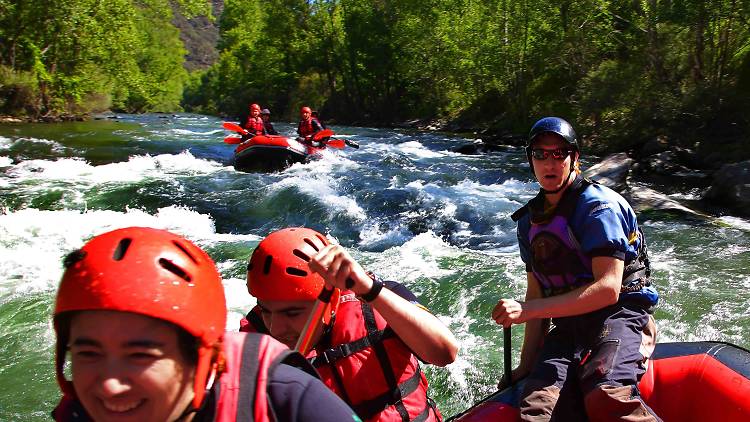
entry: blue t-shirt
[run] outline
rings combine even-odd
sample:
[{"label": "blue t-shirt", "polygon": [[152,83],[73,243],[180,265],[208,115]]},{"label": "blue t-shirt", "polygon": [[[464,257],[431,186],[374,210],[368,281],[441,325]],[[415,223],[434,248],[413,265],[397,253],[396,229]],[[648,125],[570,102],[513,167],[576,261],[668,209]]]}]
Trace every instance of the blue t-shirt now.
[{"label": "blue t-shirt", "polygon": [[[574,211],[568,222],[570,228],[579,244],[583,253],[590,258],[601,256],[613,257],[628,262],[636,257],[642,240],[638,234],[638,223],[634,210],[623,197],[611,189],[598,184],[593,184],[586,187],[580,194]],[[517,234],[521,258],[526,265],[526,271],[531,272],[532,255],[529,234],[531,227],[531,213],[527,213],[517,222]]]}]

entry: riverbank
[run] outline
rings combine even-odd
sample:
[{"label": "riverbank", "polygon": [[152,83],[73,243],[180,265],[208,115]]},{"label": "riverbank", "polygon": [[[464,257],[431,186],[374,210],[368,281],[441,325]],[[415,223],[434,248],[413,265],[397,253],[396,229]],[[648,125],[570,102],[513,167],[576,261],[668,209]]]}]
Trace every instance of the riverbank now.
[{"label": "riverbank", "polygon": [[[646,212],[653,210],[675,212],[703,219],[710,219],[727,215],[750,218],[750,150],[745,139],[717,134],[716,138],[706,142],[695,142],[688,148],[678,140],[679,135],[669,137],[664,135],[656,136],[625,151],[608,148],[606,143],[600,141],[599,148],[593,148],[592,143],[598,141],[596,136],[583,137],[579,140],[585,157],[596,163],[586,171],[585,175],[618,191],[628,199],[637,211]],[[435,119],[405,121],[394,125],[402,128],[463,134],[474,141],[454,148],[455,152],[469,155],[482,154],[505,150],[509,147],[524,147],[527,139],[525,134],[494,130],[488,126],[484,127],[453,121]],[[692,191],[691,196],[676,192]],[[647,184],[654,188],[643,188]]]}]

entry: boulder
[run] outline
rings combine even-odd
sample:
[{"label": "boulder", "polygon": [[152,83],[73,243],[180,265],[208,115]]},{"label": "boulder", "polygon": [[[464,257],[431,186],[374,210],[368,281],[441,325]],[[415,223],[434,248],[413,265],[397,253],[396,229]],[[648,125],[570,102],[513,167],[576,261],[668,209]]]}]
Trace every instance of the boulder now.
[{"label": "boulder", "polygon": [[619,192],[625,189],[629,172],[634,160],[629,157],[626,153],[616,153],[606,157],[600,162],[592,166],[583,173],[584,177],[588,178]]},{"label": "boulder", "polygon": [[741,162],[723,165],[713,176],[713,180],[711,185],[704,195],[702,199],[728,207],[737,212],[743,216],[750,216],[750,160]]}]

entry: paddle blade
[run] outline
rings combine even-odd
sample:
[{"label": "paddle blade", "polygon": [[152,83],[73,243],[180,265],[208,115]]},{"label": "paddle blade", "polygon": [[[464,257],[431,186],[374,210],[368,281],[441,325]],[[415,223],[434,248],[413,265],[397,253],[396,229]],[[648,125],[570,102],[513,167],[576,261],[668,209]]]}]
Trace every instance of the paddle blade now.
[{"label": "paddle blade", "polygon": [[344,141],[346,145],[355,149],[359,149],[359,144],[356,142],[346,139]]},{"label": "paddle blade", "polygon": [[242,138],[240,137],[233,136],[229,136],[224,138],[224,143],[231,144],[238,144],[242,143]]},{"label": "paddle blade", "polygon": [[330,140],[326,142],[326,146],[339,149],[343,149],[345,147],[345,143],[344,140],[340,139],[330,139]]},{"label": "paddle blade", "polygon": [[222,123],[223,128],[228,130],[237,132],[244,135],[247,134],[247,131],[239,125],[235,123],[231,122],[223,122],[223,125]]},{"label": "paddle blade", "polygon": [[324,138],[330,137],[334,135],[334,132],[330,129],[324,129],[314,134],[312,140],[314,141],[318,141]]}]

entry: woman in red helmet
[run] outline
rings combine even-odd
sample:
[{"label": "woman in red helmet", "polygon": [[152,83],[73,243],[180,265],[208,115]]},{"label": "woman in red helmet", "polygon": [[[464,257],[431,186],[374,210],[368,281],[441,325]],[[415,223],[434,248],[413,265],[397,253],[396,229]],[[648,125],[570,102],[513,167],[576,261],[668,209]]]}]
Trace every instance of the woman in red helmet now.
[{"label": "woman in red helmet", "polygon": [[313,135],[320,131],[324,129],[318,119],[312,116],[312,111],[309,107],[305,106],[301,108],[301,119],[298,125],[297,134],[306,142],[311,142]]},{"label": "woman in red helmet", "polygon": [[263,120],[261,116],[261,109],[259,105],[255,103],[252,103],[249,108],[250,113],[244,127],[249,133],[249,134],[245,136],[253,137],[252,136],[262,135],[266,134],[265,129],[265,125]]},{"label": "woman in red helmet", "polygon": [[442,366],[454,362],[458,348],[457,342],[449,329],[417,302],[416,297],[404,286],[395,282],[385,282],[365,271],[342,247],[329,243],[323,235],[308,228],[288,228],[269,234],[255,249],[248,263],[248,290],[259,302],[243,321],[241,330],[267,333],[291,347],[295,345],[322,289],[326,286],[333,288],[333,297],[311,341],[312,347],[307,356],[319,372],[325,384],[348,403],[364,421],[440,421],[440,414],[427,394],[428,386],[418,360]]},{"label": "woman in red helmet", "polygon": [[[224,333],[227,310],[220,276],[208,255],[189,241],[165,231],[147,228],[126,228],[99,235],[67,257],[54,311],[54,325],[57,337],[56,354],[56,375],[64,396],[52,415],[59,421],[241,421],[293,420],[316,421],[356,420],[351,411],[318,380],[290,364],[306,364],[300,355],[291,352],[269,336]],[[62,370],[68,358],[72,380],[67,380]]]}]

